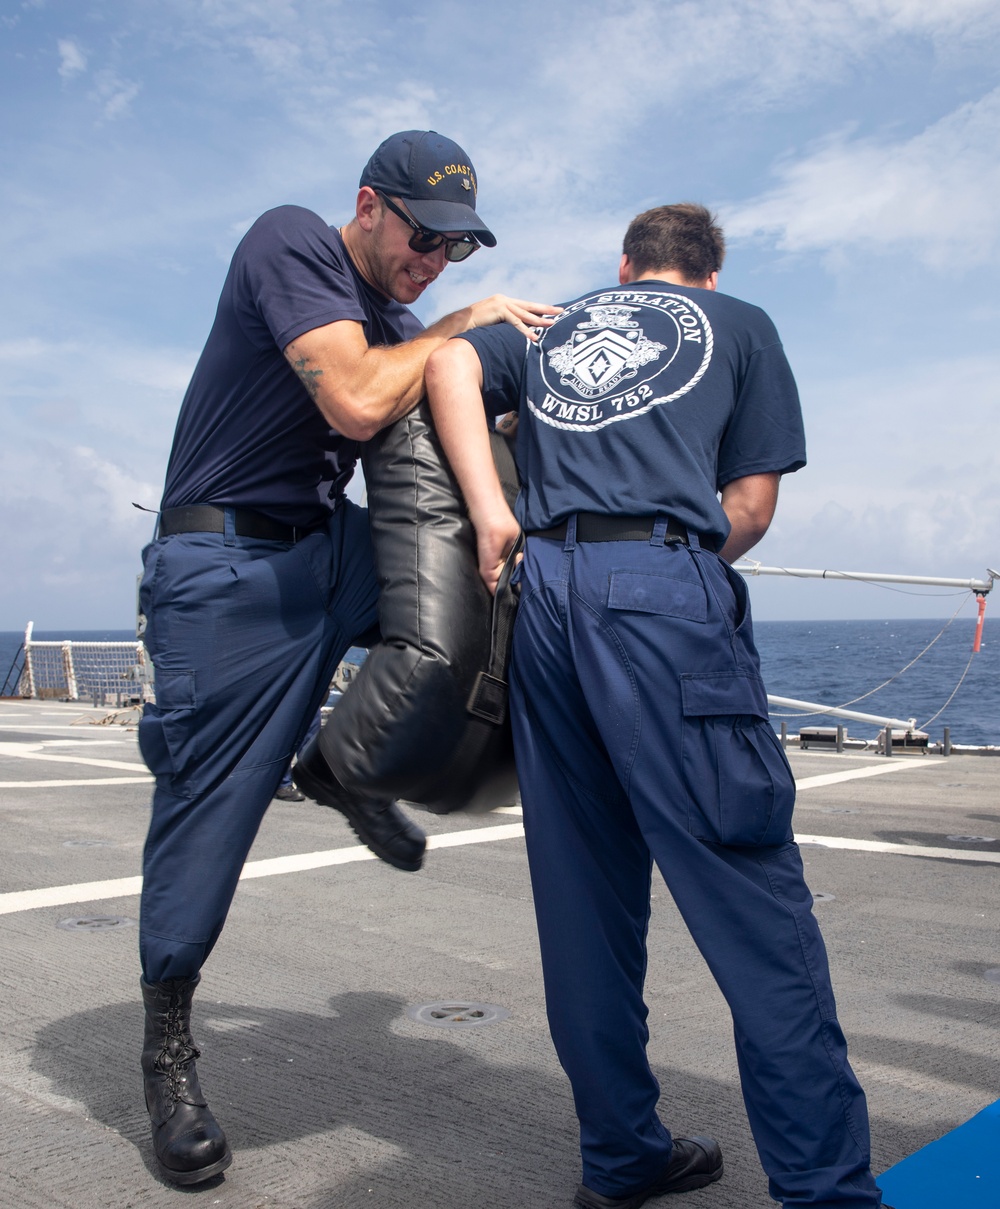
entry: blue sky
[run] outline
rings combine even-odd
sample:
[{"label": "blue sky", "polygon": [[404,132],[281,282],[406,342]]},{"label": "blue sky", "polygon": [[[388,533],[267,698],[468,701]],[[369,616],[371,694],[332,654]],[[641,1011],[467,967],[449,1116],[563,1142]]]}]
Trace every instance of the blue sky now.
[{"label": "blue sky", "polygon": [[[372,148],[394,129],[433,127],[462,143],[478,168],[481,209],[500,245],[450,269],[420,306],[423,319],[496,291],[559,301],[614,279],[624,226],[637,211],[666,201],[700,200],[718,210],[730,240],[719,288],[764,306],[780,330],[802,392],[811,465],[784,482],[776,522],[753,556],[768,564],[973,577],[1000,563],[1000,338],[1000,152],[1000,7],[992,0],[565,0],[485,6],[306,0],[4,0],[0,5],[0,214],[0,416],[0,629],[120,628],[132,624],[139,552],[152,527],[131,501],[156,508],[179,401],[209,326],[232,249],[258,213],[284,201],[307,205],[337,224],[351,217],[359,172]],[[850,585],[758,579],[751,585],[759,618],[949,616],[961,599]]]}]

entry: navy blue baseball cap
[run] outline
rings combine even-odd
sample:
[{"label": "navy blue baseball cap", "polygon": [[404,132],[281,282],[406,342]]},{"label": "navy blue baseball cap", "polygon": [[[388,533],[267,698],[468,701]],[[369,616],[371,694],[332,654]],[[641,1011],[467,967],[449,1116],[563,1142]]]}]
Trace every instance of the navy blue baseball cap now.
[{"label": "navy blue baseball cap", "polygon": [[433,131],[414,130],[396,133],[388,138],[377,148],[362,172],[359,186],[367,186],[379,193],[403,200],[414,220],[427,229],[438,233],[452,231],[472,233],[480,243],[488,247],[496,247],[496,238],[476,213],[477,177],[468,156],[458,144]]}]

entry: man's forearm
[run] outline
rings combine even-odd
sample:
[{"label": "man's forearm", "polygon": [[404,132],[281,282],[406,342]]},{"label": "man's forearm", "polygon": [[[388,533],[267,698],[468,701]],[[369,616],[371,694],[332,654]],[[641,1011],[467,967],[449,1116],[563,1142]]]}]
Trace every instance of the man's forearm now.
[{"label": "man's forearm", "polygon": [[411,410],[424,395],[424,371],[428,357],[452,336],[477,327],[505,321],[534,340],[533,328],[548,325],[559,308],[496,295],[443,317],[413,339],[398,345],[369,347],[363,326],[357,321],[339,321],[305,332],[287,345],[283,353],[331,427],[349,438],[363,441]]},{"label": "man's forearm", "polygon": [[482,396],[482,369],[478,356],[468,341],[454,340],[435,352],[428,362],[426,373],[427,394],[437,433],[465,500],[476,534],[480,575],[491,591],[495,591],[503,561],[518,535],[518,525],[508,506],[495,468]]},{"label": "man's forearm", "polygon": [[721,557],[731,563],[740,558],[762,538],[768,529],[776,507],[780,475],[775,473],[748,476],[728,483],[722,490],[721,499],[722,506],[731,524],[730,534],[720,553]]}]

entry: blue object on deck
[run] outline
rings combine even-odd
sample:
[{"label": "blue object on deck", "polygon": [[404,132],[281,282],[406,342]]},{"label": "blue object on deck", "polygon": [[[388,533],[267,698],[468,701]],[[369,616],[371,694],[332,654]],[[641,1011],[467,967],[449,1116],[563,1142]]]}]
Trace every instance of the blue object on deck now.
[{"label": "blue object on deck", "polygon": [[1000,1202],[1000,1100],[981,1111],[968,1121],[895,1165],[877,1179],[886,1203],[897,1209],[942,1209],[946,1206],[956,1209],[996,1209]]}]

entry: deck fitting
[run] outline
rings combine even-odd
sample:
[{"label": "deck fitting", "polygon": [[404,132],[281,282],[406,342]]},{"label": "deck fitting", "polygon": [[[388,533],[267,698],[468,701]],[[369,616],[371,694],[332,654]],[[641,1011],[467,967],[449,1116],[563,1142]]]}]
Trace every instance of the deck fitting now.
[{"label": "deck fitting", "polygon": [[57,925],[60,929],[78,931],[87,931],[104,930],[114,928],[135,926],[136,920],[126,917],[103,915],[92,915],[90,916],[70,918],[59,921]]},{"label": "deck fitting", "polygon": [[997,838],[977,835],[965,835],[954,834],[945,836],[948,841],[980,844],[995,843]]},{"label": "deck fitting", "polygon": [[407,1009],[407,1016],[419,1023],[440,1027],[467,1029],[495,1023],[508,1018],[510,1014],[508,1010],[498,1005],[449,1000],[414,1006]]}]

